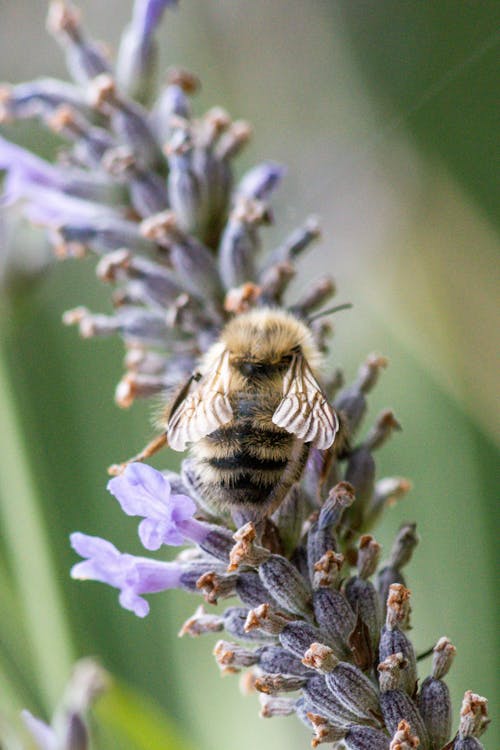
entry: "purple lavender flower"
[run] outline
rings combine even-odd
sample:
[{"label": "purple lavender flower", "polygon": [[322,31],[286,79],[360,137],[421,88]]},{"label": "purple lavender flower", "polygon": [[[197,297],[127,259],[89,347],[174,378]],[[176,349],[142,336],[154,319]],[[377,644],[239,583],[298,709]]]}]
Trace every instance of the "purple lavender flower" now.
[{"label": "purple lavender flower", "polygon": [[178,546],[184,543],[186,536],[183,530],[188,528],[185,522],[191,519],[196,510],[196,503],[186,495],[172,494],[169,482],[160,472],[145,464],[135,463],[128,465],[124,473],[108,481],[107,489],[116,497],[126,515],[141,516],[145,519],[139,524],[139,536],[144,547],[149,550],[157,550],[163,544]]},{"label": "purple lavender flower", "polygon": [[89,579],[106,583],[120,590],[119,601],[122,607],[133,612],[139,617],[145,617],[149,611],[149,604],[141,595],[155,593],[179,586],[182,569],[178,564],[152,560],[119,552],[114,545],[104,539],[76,532],[71,535],[71,543],[76,552],[86,559],[82,562],[75,564],[71,570],[71,576],[76,579],[84,580]]}]

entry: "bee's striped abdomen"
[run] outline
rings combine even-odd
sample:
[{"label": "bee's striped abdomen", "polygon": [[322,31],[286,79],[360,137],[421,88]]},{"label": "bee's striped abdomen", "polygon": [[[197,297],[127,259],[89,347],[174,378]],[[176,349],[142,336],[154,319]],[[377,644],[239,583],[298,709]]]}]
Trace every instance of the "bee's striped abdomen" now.
[{"label": "bee's striped abdomen", "polygon": [[209,435],[193,447],[197,483],[204,498],[217,505],[268,507],[279,494],[281,499],[293,482],[300,477],[309,449],[291,434],[273,424],[269,416],[273,411],[268,407],[262,412],[262,401],[253,403],[246,398],[240,409],[235,409],[236,417],[229,423]]},{"label": "bee's striped abdomen", "polygon": [[247,454],[243,452],[240,452],[224,458],[212,458],[207,461],[209,465],[222,471],[231,470],[237,472],[250,469],[254,471],[283,471],[286,467],[289,459],[272,459],[260,458],[256,456]]}]

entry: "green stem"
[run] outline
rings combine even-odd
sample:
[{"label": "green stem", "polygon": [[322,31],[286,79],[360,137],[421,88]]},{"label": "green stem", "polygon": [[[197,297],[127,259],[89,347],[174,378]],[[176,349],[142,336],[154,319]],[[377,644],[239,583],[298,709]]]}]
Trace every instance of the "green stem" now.
[{"label": "green stem", "polygon": [[6,363],[0,352],[0,515],[4,531],[5,547],[16,588],[33,656],[34,678],[46,709],[53,709],[69,673],[73,658],[70,632],[58,583],[58,574],[51,554],[47,530],[25,446],[16,407],[16,400]]}]

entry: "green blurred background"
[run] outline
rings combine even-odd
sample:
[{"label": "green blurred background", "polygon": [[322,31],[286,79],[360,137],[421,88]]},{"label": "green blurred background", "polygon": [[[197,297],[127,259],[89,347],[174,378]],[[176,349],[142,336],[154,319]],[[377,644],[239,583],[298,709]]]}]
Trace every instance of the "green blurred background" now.
[{"label": "green blurred background", "polygon": [[[354,309],[338,316],[330,363],[343,366],[348,379],[369,351],[382,351],[391,363],[371,401],[371,416],[391,405],[405,429],[379,455],[379,474],[410,476],[415,486],[410,495],[388,513],[375,535],[387,551],[400,522],[416,519],[422,539],[407,575],[413,594],[413,637],[417,651],[426,650],[440,635],[449,635],[459,651],[449,679],[457,719],[462,693],[469,688],[489,698],[494,722],[484,740],[487,748],[499,747],[495,604],[497,417],[495,398],[497,309],[498,145],[498,3],[455,1],[267,0],[183,0],[180,11],[169,15],[161,30],[162,69],[175,62],[198,72],[203,83],[196,110],[218,104],[255,125],[255,139],[237,166],[241,170],[267,157],[288,165],[287,179],[275,201],[276,226],[263,238],[269,247],[311,212],[321,217],[324,239],[303,261],[295,293],[328,268],[338,281],[339,301],[352,301]],[[0,547],[1,719],[14,722],[21,705],[46,717],[54,707],[75,656],[97,655],[121,685],[99,708],[98,747],[155,750],[172,748],[298,750],[308,747],[308,734],[292,719],[260,720],[256,697],[241,697],[235,677],[220,678],[211,653],[214,638],[178,642],[176,632],[199,601],[177,592],[153,597],[151,615],[143,621],[118,607],[116,593],[105,586],[72,582],[67,573],[74,559],[67,535],[76,529],[110,538],[120,549],[140,554],[135,522],[125,517],[106,492],[105,466],[138,450],[151,435],[148,408],[141,405],[122,413],[113,403],[114,386],[121,374],[122,347],[119,341],[81,341],[60,323],[62,311],[82,303],[97,311],[109,311],[108,291],[95,280],[93,262],[68,262],[53,266],[35,281],[2,287],[0,306],[0,489],[2,532]],[[44,31],[45,3],[38,0],[0,1],[0,79],[16,82],[46,74],[65,76],[61,53]],[[87,27],[115,48],[132,3],[121,0],[81,0]],[[54,141],[31,124],[2,129],[10,137],[45,154],[53,153]],[[43,236],[26,228],[18,234],[17,263],[38,262],[47,249]],[[175,467],[175,458],[165,452],[155,465]]]}]

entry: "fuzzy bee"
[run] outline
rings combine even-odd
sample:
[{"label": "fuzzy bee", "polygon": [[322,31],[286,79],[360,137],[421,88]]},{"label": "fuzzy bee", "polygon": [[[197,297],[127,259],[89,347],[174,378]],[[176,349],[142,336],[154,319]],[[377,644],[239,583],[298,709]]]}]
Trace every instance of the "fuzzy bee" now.
[{"label": "fuzzy bee", "polygon": [[199,367],[172,403],[165,409],[162,418],[167,443],[174,450],[183,451],[190,445],[191,458],[186,464],[189,483],[202,502],[212,508],[243,512],[257,518],[269,515],[281,502],[290,488],[300,477],[312,445],[323,450],[332,446],[340,425],[316,378],[321,356],[308,327],[293,315],[279,309],[257,309],[233,318],[222,331],[219,340],[211,346],[201,361]]}]

